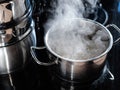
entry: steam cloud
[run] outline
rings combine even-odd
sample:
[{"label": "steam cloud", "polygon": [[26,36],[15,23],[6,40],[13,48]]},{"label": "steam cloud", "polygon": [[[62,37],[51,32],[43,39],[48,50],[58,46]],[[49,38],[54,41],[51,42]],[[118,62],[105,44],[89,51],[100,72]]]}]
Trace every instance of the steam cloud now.
[{"label": "steam cloud", "polygon": [[53,18],[49,18],[47,22],[44,27],[47,32],[49,28],[56,23],[60,21],[60,23],[62,19],[64,25],[64,19],[69,18],[82,18],[88,16],[88,14],[94,12],[94,8],[96,7],[98,2],[100,1],[98,0],[57,0],[55,3],[54,1],[52,5],[51,5],[53,8],[49,10],[53,15]]},{"label": "steam cloud", "polygon": [[[109,37],[107,32],[105,32],[105,30],[96,24],[91,22],[86,21],[78,19],[73,19],[69,20],[65,20],[66,24],[64,25],[62,25],[62,22],[58,24],[50,30],[47,39],[48,37],[48,44],[51,49],[52,50],[59,55],[66,58],[77,60],[83,60],[93,58],[100,55],[102,53],[107,49],[109,42]],[[67,28],[66,26],[67,24]],[[86,26],[87,24],[87,28]]]},{"label": "steam cloud", "polygon": [[[108,46],[109,42],[109,37],[105,31],[100,27],[95,24],[89,22],[83,21],[85,20],[75,19],[76,18],[84,18],[84,15],[92,12],[93,9],[91,8],[95,8],[98,1],[99,0],[57,0],[57,3],[55,3],[54,7],[55,8],[51,11],[55,13],[54,14],[53,18],[48,20],[48,21],[45,25],[45,30],[50,30],[48,37],[48,46],[50,46],[51,50],[52,50],[59,55],[66,58],[74,59],[78,60],[83,59],[87,59],[92,58],[99,55],[105,51]],[[86,3],[87,1],[87,5]]]}]

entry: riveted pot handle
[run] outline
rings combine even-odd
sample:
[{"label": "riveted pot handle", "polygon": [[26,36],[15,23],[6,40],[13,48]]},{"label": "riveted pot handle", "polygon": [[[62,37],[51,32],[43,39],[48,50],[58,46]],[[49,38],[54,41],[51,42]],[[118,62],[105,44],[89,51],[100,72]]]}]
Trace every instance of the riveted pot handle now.
[{"label": "riveted pot handle", "polygon": [[[120,33],[120,29],[114,24],[110,24],[106,26],[107,28],[112,27]],[[120,37],[114,41],[113,44],[115,44],[119,42],[120,41]]]},{"label": "riveted pot handle", "polygon": [[42,62],[39,60],[38,59],[35,54],[34,50],[36,49],[37,50],[42,50],[46,48],[45,46],[41,47],[31,46],[31,54],[36,63],[40,65],[49,66],[55,64],[56,64],[56,62],[57,60],[54,61],[49,63]]}]

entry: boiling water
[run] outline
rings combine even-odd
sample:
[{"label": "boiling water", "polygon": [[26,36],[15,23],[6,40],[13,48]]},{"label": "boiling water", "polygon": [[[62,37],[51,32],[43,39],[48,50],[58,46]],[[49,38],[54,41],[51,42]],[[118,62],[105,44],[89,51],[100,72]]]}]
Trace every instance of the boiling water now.
[{"label": "boiling water", "polygon": [[[107,48],[109,43],[109,38],[108,33],[99,26],[97,24],[93,23],[78,19],[70,19],[72,20],[67,20],[60,22],[57,24],[49,31],[47,43],[51,50],[55,52],[57,54],[65,58],[67,58],[77,60],[83,60],[92,58],[98,56],[104,52]],[[62,23],[65,22],[65,24]]]}]

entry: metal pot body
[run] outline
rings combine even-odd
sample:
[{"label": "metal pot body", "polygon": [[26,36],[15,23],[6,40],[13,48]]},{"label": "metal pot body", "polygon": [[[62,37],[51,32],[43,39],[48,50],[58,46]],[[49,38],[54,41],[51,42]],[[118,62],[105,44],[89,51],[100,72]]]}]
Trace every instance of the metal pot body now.
[{"label": "metal pot body", "polygon": [[52,54],[50,52],[48,53],[51,59],[51,60],[55,60],[56,61],[57,59],[57,63],[51,68],[51,73],[52,71],[53,75],[55,75],[59,77],[64,80],[72,82],[87,83],[91,83],[95,81],[97,79],[102,75],[105,68],[106,58],[107,55],[105,55],[97,59],[92,61],[82,62],[77,62],[69,61],[56,57]]},{"label": "metal pot body", "polygon": [[104,52],[103,52],[97,56],[95,57],[90,58],[83,60],[85,59],[81,60],[76,60],[69,58],[65,58],[55,52],[54,51],[51,46],[49,41],[51,36],[52,38],[53,36],[52,32],[57,32],[56,28],[58,24],[59,25],[62,25],[59,23],[54,26],[49,30],[48,31],[46,34],[45,39],[45,43],[46,47],[50,54],[49,56],[51,57],[48,57],[52,60],[56,61],[57,62],[54,68],[53,68],[56,74],[66,80],[76,81],[80,81],[81,83],[90,82],[91,82],[97,79],[102,74],[105,64],[107,54],[112,47],[113,43],[113,38],[111,34],[107,28],[101,24],[95,21],[87,19],[81,19],[75,18],[73,19],[66,19],[65,22],[73,22],[77,24],[78,22],[80,26],[81,25],[83,24],[89,27],[88,25],[92,26],[93,25],[98,28],[98,29],[103,30],[104,33],[107,33],[104,35],[107,35],[109,37],[108,44]]},{"label": "metal pot body", "polygon": [[[69,20],[78,21],[77,24],[80,21],[84,22],[80,24],[85,24],[87,28],[88,23],[90,23],[94,25],[100,29],[98,30],[103,30],[106,36],[107,35],[109,39],[108,42],[108,44],[105,50],[105,51],[94,57],[86,59],[80,60],[77,59],[77,60],[69,58],[66,58],[56,53],[52,48],[49,43],[50,37],[48,36],[54,37],[55,33],[54,35],[52,34],[57,26],[56,25],[60,26],[59,25],[61,24],[57,23],[51,28],[47,31],[44,39],[45,43],[45,47],[38,47],[32,46],[31,49],[31,53],[35,61],[40,65],[49,66],[49,65],[53,65],[52,69],[51,71],[53,72],[58,76],[65,80],[76,82],[85,83],[90,83],[94,81],[100,77],[103,73],[105,71],[105,67],[106,59],[108,53],[111,49],[114,43],[115,43],[119,41],[119,37],[116,41],[113,42],[113,38],[112,35],[108,29],[108,27],[114,27],[119,33],[120,29],[116,26],[117,25],[111,24],[107,26],[106,27],[99,23],[95,21],[87,19],[79,18],[74,18]],[[37,59],[35,53],[34,54],[34,49],[41,50],[43,49],[46,48],[48,52],[48,55],[51,61],[51,63],[46,63]],[[70,22],[67,18],[67,22],[69,23]],[[54,39],[52,37],[51,41]],[[65,29],[61,29],[59,30],[63,30]],[[60,40],[59,43],[61,43]],[[69,24],[72,25],[74,24]],[[54,43],[53,45],[55,45]],[[57,33],[57,30],[56,31]],[[70,53],[70,50],[69,51]]]},{"label": "metal pot body", "polygon": [[0,74],[5,74],[10,73],[24,66],[25,66],[25,65],[28,59],[29,60],[31,58],[30,51],[30,46],[35,45],[36,45],[36,39],[34,27],[33,22],[32,22],[28,29],[23,35],[24,37],[20,40],[12,44],[10,44],[6,46],[0,47],[0,58],[1,56],[0,63]]}]

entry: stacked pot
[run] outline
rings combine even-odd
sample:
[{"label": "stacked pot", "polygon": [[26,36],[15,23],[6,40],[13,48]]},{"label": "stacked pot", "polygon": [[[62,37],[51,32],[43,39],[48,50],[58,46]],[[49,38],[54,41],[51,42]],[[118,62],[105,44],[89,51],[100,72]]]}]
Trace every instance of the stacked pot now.
[{"label": "stacked pot", "polygon": [[0,74],[5,74],[10,73],[16,70],[17,70],[25,65],[28,59],[29,60],[31,58],[30,49],[31,46],[36,45],[36,37],[34,27],[34,23],[32,19],[32,8],[30,3],[29,0],[0,0]]}]

